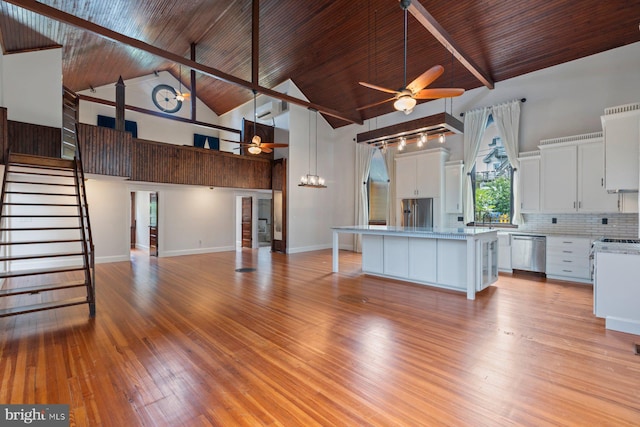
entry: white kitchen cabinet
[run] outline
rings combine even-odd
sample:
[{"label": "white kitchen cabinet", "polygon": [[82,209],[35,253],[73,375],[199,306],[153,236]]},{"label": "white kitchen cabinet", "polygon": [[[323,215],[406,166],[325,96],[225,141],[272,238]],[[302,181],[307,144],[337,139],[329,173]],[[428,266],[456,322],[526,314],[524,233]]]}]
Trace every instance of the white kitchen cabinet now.
[{"label": "white kitchen cabinet", "polygon": [[460,260],[467,260],[467,242],[463,240],[439,240],[437,251],[437,282],[450,287],[462,289],[466,288],[467,278],[467,269],[461,267]]},{"label": "white kitchen cabinet", "polygon": [[462,200],[463,176],[463,161],[454,161],[445,163],[445,213],[463,213]]},{"label": "white kitchen cabinet", "polygon": [[429,239],[409,238],[409,279],[414,280],[432,283],[436,283],[437,279],[437,240],[433,239]]},{"label": "white kitchen cabinet", "polygon": [[591,283],[591,261],[589,256],[591,248],[592,240],[586,237],[562,236],[547,236],[546,241],[546,274],[548,278],[588,283]]},{"label": "white kitchen cabinet", "polygon": [[510,233],[498,232],[498,271],[507,272],[512,273],[511,262],[511,250]]},{"label": "white kitchen cabinet", "polygon": [[384,272],[383,267],[384,255],[383,236],[379,235],[362,235],[362,271],[380,274]]},{"label": "white kitchen cabinet", "polygon": [[619,212],[624,213],[639,213],[639,196],[637,192],[633,193],[619,193]]},{"label": "white kitchen cabinet", "polygon": [[444,191],[444,164],[449,155],[449,151],[443,148],[437,148],[413,153],[409,153],[396,156],[396,197],[400,199],[413,198],[426,198],[428,197],[439,198]]},{"label": "white kitchen cabinet", "polygon": [[478,242],[480,252],[479,256],[481,269],[481,274],[480,279],[477,284],[477,291],[483,290],[498,279],[498,244],[497,240],[491,240],[485,241]]},{"label": "white kitchen cabinet", "polygon": [[519,180],[521,209],[521,213],[535,213],[540,211],[540,151],[526,153],[520,153],[519,162]]},{"label": "white kitchen cabinet", "polygon": [[384,236],[383,243],[384,257],[383,268],[384,268],[383,272],[385,275],[404,278],[408,276],[409,272],[409,237],[391,236]]},{"label": "white kitchen cabinet", "polygon": [[540,181],[541,211],[549,213],[589,212],[608,213],[618,212],[618,195],[607,193],[604,187],[603,164],[603,145],[601,132],[589,134],[541,141],[540,150]]},{"label": "white kitchen cabinet", "polygon": [[605,113],[601,118],[603,130],[605,151],[604,161],[605,185],[606,190],[638,190],[639,184],[640,124],[640,103],[635,103],[605,109]]}]

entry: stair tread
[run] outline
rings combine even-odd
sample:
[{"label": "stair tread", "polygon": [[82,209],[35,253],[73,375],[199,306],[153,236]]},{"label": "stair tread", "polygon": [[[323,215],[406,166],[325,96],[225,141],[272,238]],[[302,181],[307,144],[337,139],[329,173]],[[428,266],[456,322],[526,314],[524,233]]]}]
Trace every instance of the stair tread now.
[{"label": "stair tread", "polygon": [[[8,170],[7,172],[8,174],[25,175],[49,176],[55,177],[72,178],[75,176],[71,173],[67,174],[55,173],[35,172],[31,171],[13,170]],[[66,170],[59,170],[62,172],[72,172],[74,171],[64,169]],[[24,168],[28,168],[28,166],[19,166]]]},{"label": "stair tread", "polygon": [[11,153],[9,157],[9,165],[27,165],[31,167],[43,168],[73,169],[75,164],[73,160],[58,158],[16,153]]},{"label": "stair tread", "polygon": [[64,257],[79,256],[83,255],[83,252],[54,252],[50,253],[35,254],[0,257],[0,262],[5,261],[12,261],[32,259],[47,258]]},{"label": "stair tread", "polygon": [[75,280],[77,281],[72,281],[60,283],[41,285],[29,286],[10,289],[4,289],[0,290],[0,297],[12,296],[13,295],[36,293],[40,292],[57,290],[60,289],[65,289],[86,286],[87,283],[83,280]]},{"label": "stair tread", "polygon": [[64,300],[54,301],[43,303],[19,307],[13,307],[0,310],[0,317],[6,317],[8,316],[22,314],[44,310],[84,304],[89,302],[85,296],[74,298]]},{"label": "stair tread", "polygon": [[77,214],[46,214],[48,215],[42,214],[20,214],[12,215],[14,214],[4,215],[3,213],[0,217],[13,218],[78,218],[81,216]]},{"label": "stair tread", "polygon": [[5,194],[22,194],[37,195],[58,196],[77,196],[77,194],[75,193],[60,193],[42,192],[38,192],[16,191],[5,191]]},{"label": "stair tread", "polygon": [[67,266],[65,267],[45,268],[39,269],[25,270],[21,270],[9,272],[4,272],[0,273],[0,278],[18,277],[36,275],[50,274],[57,273],[73,271],[78,271],[86,269],[84,266]]},{"label": "stair tread", "polygon": [[80,227],[75,226],[73,227],[31,227],[23,228],[25,227],[15,228],[0,228],[0,231],[47,231],[52,230],[50,231],[57,230],[79,230],[82,228]]},{"label": "stair tread", "polygon": [[61,239],[59,240],[49,240],[27,241],[22,241],[0,242],[0,246],[20,245],[43,244],[67,243],[82,242],[82,239]]},{"label": "stair tread", "polygon": [[52,203],[34,203],[12,202],[5,202],[4,205],[21,206],[47,206],[68,207],[77,207],[78,205],[79,204],[74,204]]},{"label": "stair tread", "polygon": [[34,181],[25,181],[7,180],[6,183],[9,184],[22,184],[43,185],[58,186],[71,187],[75,187],[75,184],[61,183],[40,182]]}]

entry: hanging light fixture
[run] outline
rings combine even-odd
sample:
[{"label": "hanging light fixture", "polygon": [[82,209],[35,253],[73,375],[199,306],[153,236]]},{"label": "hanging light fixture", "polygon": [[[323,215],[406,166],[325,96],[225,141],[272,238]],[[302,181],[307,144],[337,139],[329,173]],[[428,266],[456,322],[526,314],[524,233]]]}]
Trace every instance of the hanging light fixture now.
[{"label": "hanging light fixture", "polygon": [[419,148],[423,147],[423,146],[427,141],[427,135],[426,137],[425,133],[421,133],[418,140],[417,145]]},{"label": "hanging light fixture", "polygon": [[440,144],[444,144],[445,142],[445,134],[443,133],[441,133],[438,140]]},{"label": "hanging light fixture", "polygon": [[314,111],[315,113],[315,174],[311,174],[311,121],[309,118],[309,166],[308,173],[301,177],[299,185],[300,186],[316,188],[326,188],[325,181],[322,177],[318,175],[317,168],[317,158],[318,156],[317,151],[318,133],[317,128],[318,114],[317,110],[309,108],[309,112]]}]

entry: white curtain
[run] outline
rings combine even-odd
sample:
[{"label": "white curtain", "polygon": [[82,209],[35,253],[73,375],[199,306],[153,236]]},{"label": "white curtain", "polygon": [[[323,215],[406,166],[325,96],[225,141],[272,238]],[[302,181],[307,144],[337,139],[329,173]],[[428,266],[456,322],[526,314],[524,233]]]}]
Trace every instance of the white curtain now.
[{"label": "white curtain", "polygon": [[387,172],[389,179],[389,183],[387,197],[387,211],[386,222],[387,226],[396,226],[396,199],[395,176],[395,157],[396,151],[395,147],[387,147],[384,157]]},{"label": "white curtain", "polygon": [[513,224],[519,225],[523,223],[523,219],[520,210],[519,173],[519,164],[518,160],[519,148],[519,142],[518,138],[519,132],[520,104],[519,99],[491,107],[491,113],[500,135],[509,161],[512,166],[515,170],[512,183],[513,189]]},{"label": "white curtain", "polygon": [[473,192],[471,178],[471,172],[474,166],[476,158],[478,154],[480,144],[486,128],[487,120],[492,107],[485,107],[474,110],[465,112],[464,117],[464,180],[465,184],[463,188],[464,208],[464,220],[465,224],[474,221],[474,205]]},{"label": "white curtain", "polygon": [[[368,193],[366,184],[369,175],[371,160],[373,156],[375,148],[362,144],[356,143],[356,172],[355,193],[356,197],[355,216],[355,225],[368,225],[369,220],[368,209]],[[361,253],[361,236],[358,234],[354,234],[354,250]]]}]

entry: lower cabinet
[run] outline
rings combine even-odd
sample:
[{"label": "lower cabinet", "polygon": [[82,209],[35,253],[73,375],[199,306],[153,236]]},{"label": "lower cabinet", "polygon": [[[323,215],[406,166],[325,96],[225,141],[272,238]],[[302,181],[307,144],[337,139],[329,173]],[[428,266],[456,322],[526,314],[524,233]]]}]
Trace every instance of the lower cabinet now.
[{"label": "lower cabinet", "polygon": [[498,270],[504,272],[512,272],[511,261],[511,249],[510,234],[506,233],[502,233],[498,232]]},{"label": "lower cabinet", "polygon": [[383,244],[384,250],[384,260],[383,264],[384,268],[383,274],[398,277],[407,277],[409,273],[409,237],[389,236],[384,236]]},{"label": "lower cabinet", "polygon": [[383,266],[384,254],[383,239],[383,235],[362,235],[362,267],[363,271],[379,274],[383,274]]},{"label": "lower cabinet", "polygon": [[433,239],[409,239],[409,279],[434,283],[437,281],[437,241]]},{"label": "lower cabinet", "polygon": [[437,282],[450,287],[466,289],[467,285],[467,271],[466,267],[467,251],[467,242],[463,240],[439,240],[437,250]]},{"label": "lower cabinet", "polygon": [[551,236],[547,236],[546,243],[546,274],[548,278],[581,282],[587,283],[591,283],[591,261],[589,256],[591,248],[591,239],[586,237]]}]

